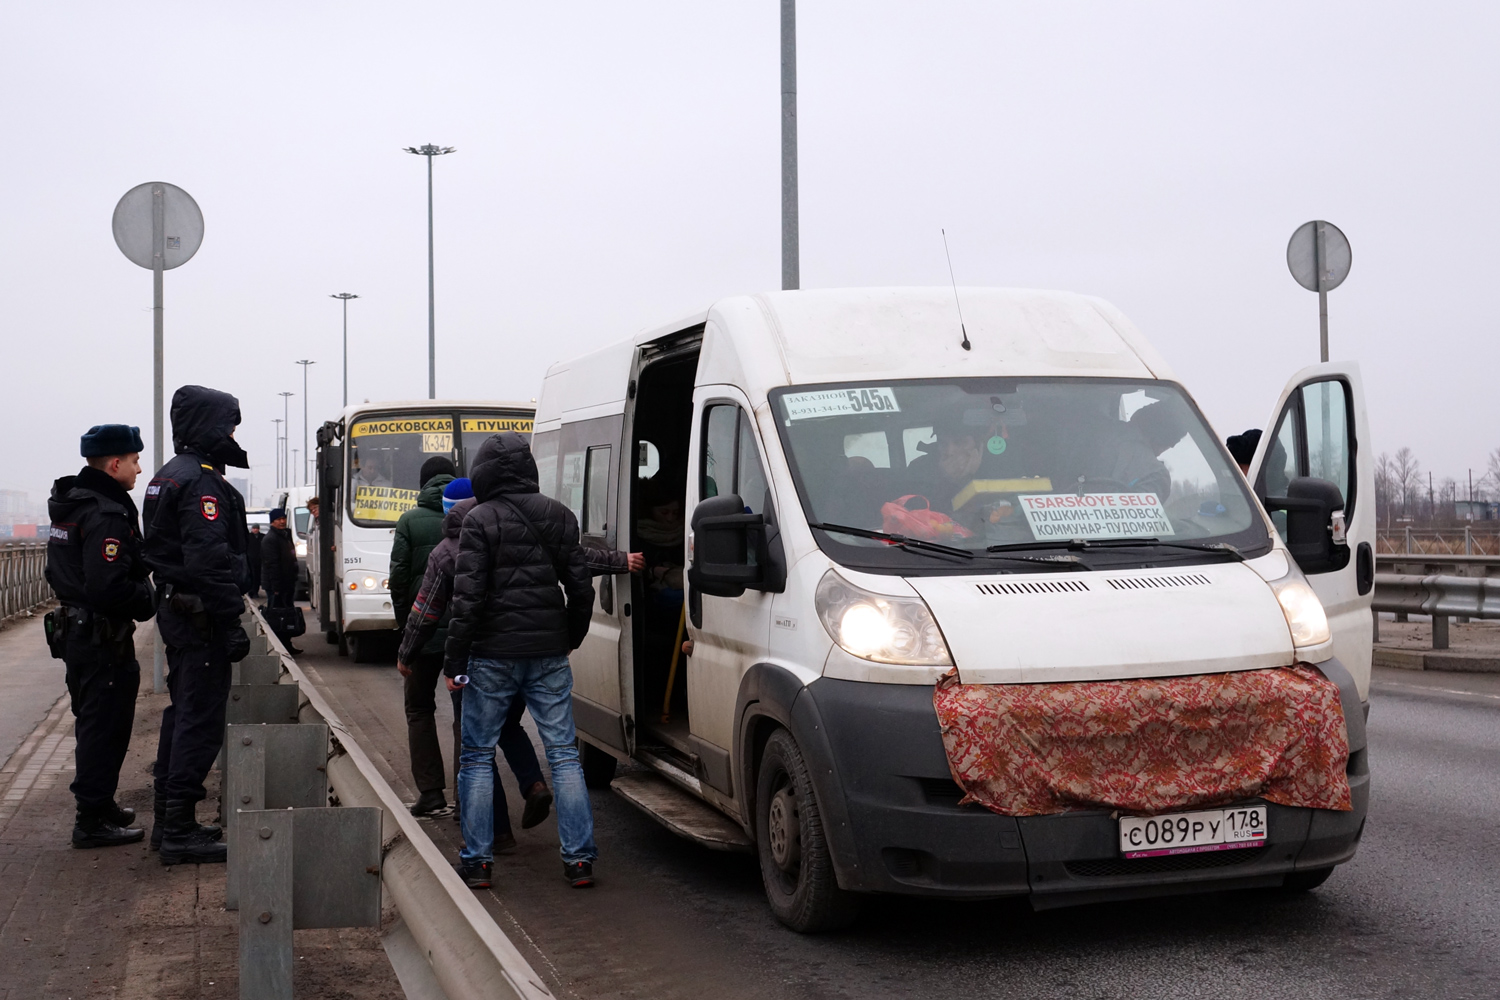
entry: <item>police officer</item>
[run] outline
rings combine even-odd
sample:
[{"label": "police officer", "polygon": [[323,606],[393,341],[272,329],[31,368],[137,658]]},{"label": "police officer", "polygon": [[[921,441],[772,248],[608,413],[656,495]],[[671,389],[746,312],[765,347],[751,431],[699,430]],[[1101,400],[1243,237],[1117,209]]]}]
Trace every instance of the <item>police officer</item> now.
[{"label": "police officer", "polygon": [[171,414],[175,455],[148,484],[144,506],[145,534],[144,553],[158,587],[158,624],[167,649],[170,704],[163,712],[157,759],[154,766],[156,823],[151,842],[159,844],[161,864],[224,862],[226,855],[219,827],[199,824],[194,809],[206,796],[204,780],[222,745],[232,663],[246,656],[250,642],[239,622],[248,588],[247,537],[243,499],[222,475],[225,466],[248,468],[248,457],[232,437],[241,416],[237,400],[232,395],[200,386],[183,386],[173,395]]},{"label": "police officer", "polygon": [[81,453],[87,463],[77,475],[56,479],[49,501],[50,526],[45,576],[63,606],[52,615],[54,648],[66,662],[66,682],[75,719],[75,778],[71,786],[78,807],[72,842],[75,848],[99,848],[139,842],[145,831],[133,826],[134,810],[120,807],[114,800],[122,764],[129,745],[140,676],[133,643],[134,621],[146,621],[153,615],[153,594],[141,556],[137,509],[129,494],[140,471],[139,454],[143,447],[137,427],[113,424],[92,427],[81,439]]}]

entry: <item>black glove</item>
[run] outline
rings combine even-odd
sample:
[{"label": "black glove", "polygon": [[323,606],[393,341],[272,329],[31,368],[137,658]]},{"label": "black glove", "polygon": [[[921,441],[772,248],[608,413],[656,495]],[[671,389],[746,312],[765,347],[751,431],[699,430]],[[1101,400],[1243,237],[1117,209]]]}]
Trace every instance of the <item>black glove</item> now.
[{"label": "black glove", "polygon": [[250,639],[243,627],[236,623],[226,629],[225,633],[227,653],[229,662],[234,663],[244,659],[250,652]]}]

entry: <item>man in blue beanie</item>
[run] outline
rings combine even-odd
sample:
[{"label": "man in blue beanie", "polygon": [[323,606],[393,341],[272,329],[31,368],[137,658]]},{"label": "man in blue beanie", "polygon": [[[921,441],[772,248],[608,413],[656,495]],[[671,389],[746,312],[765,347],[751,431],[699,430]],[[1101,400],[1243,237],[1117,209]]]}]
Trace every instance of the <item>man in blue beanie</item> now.
[{"label": "man in blue beanie", "polygon": [[46,577],[62,606],[49,614],[49,644],[66,665],[66,683],[75,717],[75,778],[71,786],[78,807],[72,837],[74,848],[89,849],[140,842],[145,831],[132,825],[136,813],[115,803],[120,771],[130,740],[140,676],[133,643],[134,623],[152,618],[154,597],[142,555],[137,510],[129,493],[140,473],[139,454],[143,448],[138,427],[114,424],[94,426],[82,436],[80,450],[87,463],[78,474],[56,480],[50,498]]}]

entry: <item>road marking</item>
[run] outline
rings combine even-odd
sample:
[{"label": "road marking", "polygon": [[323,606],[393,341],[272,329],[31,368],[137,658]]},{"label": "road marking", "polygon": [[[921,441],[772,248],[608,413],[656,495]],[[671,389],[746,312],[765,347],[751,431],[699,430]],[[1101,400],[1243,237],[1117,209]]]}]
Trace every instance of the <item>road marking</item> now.
[{"label": "road marking", "polygon": [[1376,682],[1371,684],[1371,689],[1378,692],[1422,694],[1437,694],[1461,697],[1467,699],[1476,699],[1488,701],[1500,702],[1500,694],[1494,694],[1410,684],[1405,684],[1397,682]]}]

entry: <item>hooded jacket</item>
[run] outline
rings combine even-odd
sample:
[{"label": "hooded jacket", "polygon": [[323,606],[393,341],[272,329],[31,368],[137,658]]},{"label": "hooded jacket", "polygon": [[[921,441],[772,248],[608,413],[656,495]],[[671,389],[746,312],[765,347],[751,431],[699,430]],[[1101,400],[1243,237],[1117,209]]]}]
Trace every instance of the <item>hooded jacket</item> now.
[{"label": "hooded jacket", "polygon": [[403,628],[423,578],[430,554],[443,538],[445,531],[445,517],[442,504],[444,488],[455,478],[450,475],[441,473],[431,477],[421,488],[416,506],[402,514],[395,527],[390,562],[389,587],[398,628]]},{"label": "hooded jacket", "polygon": [[247,539],[243,498],[222,476],[224,466],[248,467],[248,458],[230,436],[240,419],[239,403],[232,395],[200,386],[183,386],[175,392],[171,407],[175,455],[148,484],[144,504],[144,557],[154,574],[158,589],[167,584],[186,594],[199,596],[213,622],[230,625],[245,610],[240,596],[248,590]]},{"label": "hooded jacket", "polygon": [[445,671],[450,677],[462,673],[470,655],[498,659],[565,655],[580,645],[588,631],[595,596],[575,516],[561,503],[538,493],[538,471],[526,439],[512,431],[488,438],[477,452],[471,477],[477,504],[462,522],[445,654]]},{"label": "hooded jacket", "polygon": [[423,577],[407,618],[397,658],[400,663],[411,664],[417,655],[443,654],[450,617],[448,613],[459,547],[459,536],[464,519],[479,501],[471,497],[458,501],[442,520],[443,538],[432,550],[428,557]]},{"label": "hooded jacket", "polygon": [[153,614],[153,592],[147,580],[150,571],[141,558],[141,540],[135,504],[125,488],[103,472],[86,465],[77,476],[62,477],[55,482],[48,503],[50,524],[47,551],[46,579],[63,604],[83,609],[117,622],[148,620]]}]

